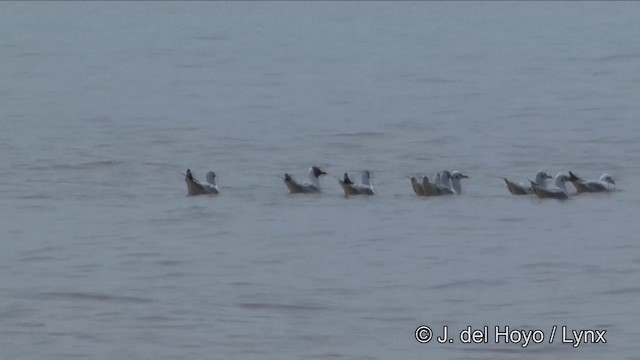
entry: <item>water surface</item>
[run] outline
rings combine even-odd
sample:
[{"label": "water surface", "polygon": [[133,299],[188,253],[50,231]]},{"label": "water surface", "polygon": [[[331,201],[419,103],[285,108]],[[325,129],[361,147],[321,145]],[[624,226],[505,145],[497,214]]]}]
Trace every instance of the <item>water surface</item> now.
[{"label": "water surface", "polygon": [[[381,358],[504,359],[637,359],[640,247],[637,240],[639,130],[640,46],[637,40],[640,5],[633,3],[382,3],[141,2],[107,3],[3,3],[1,13],[0,164],[0,272],[0,357],[10,359],[128,358],[133,359],[377,359]],[[575,329],[607,329],[607,345],[532,344],[524,350],[519,344],[418,344],[413,331],[423,324],[460,331],[468,325],[549,331],[554,324]],[[580,196],[563,203],[510,196],[498,175],[524,181],[541,168],[551,173],[572,170],[589,179],[609,171],[618,181],[614,194]],[[379,194],[367,199],[344,199],[334,177],[324,177],[322,196],[291,196],[277,177],[288,171],[301,179],[313,163],[334,175],[372,169]],[[462,197],[425,199],[414,197],[406,174],[431,174],[444,169],[458,169],[469,175]],[[222,196],[188,198],[181,175],[189,167],[202,179],[209,168],[218,172]]]}]

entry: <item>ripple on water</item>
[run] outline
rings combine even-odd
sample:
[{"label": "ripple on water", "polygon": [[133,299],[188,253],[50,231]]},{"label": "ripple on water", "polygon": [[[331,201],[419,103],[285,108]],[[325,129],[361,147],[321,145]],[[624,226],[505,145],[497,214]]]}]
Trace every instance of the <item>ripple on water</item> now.
[{"label": "ripple on water", "polygon": [[253,310],[270,310],[277,311],[296,312],[319,311],[325,311],[330,309],[325,306],[317,304],[309,303],[286,304],[280,303],[256,303],[239,303],[238,306],[242,308]]},{"label": "ripple on water", "polygon": [[38,294],[34,297],[44,300],[61,300],[74,302],[78,301],[99,302],[132,304],[145,304],[152,303],[155,301],[148,298],[128,296],[120,296],[101,293],[79,292],[47,292]]},{"label": "ripple on water", "polygon": [[457,288],[469,288],[491,286],[502,286],[508,283],[503,280],[497,280],[475,279],[468,280],[462,280],[447,282],[442,284],[434,285],[427,288],[433,290],[441,290]]}]

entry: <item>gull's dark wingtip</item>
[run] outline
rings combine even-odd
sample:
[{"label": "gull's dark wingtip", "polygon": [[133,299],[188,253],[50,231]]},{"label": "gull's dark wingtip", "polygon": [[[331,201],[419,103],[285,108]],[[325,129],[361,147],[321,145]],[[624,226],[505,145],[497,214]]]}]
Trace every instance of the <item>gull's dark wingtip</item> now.
[{"label": "gull's dark wingtip", "polygon": [[569,172],[569,181],[579,181],[580,179],[580,178],[576,176],[573,172],[569,171],[568,174]]},{"label": "gull's dark wingtip", "polygon": [[344,183],[346,184],[350,184],[350,185],[354,184],[351,180],[346,172],[344,174]]}]

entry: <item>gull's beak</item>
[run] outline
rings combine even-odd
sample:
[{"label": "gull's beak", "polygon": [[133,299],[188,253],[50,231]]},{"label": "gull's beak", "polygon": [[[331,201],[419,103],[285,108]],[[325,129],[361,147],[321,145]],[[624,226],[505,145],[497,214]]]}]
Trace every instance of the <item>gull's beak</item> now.
[{"label": "gull's beak", "polygon": [[327,173],[321,170],[319,174],[322,175],[327,175]]},{"label": "gull's beak", "polygon": [[469,176],[463,174],[463,175],[460,176],[463,178],[467,178],[468,180]]},{"label": "gull's beak", "polygon": [[545,177],[547,179],[552,179],[553,177],[547,174]]}]

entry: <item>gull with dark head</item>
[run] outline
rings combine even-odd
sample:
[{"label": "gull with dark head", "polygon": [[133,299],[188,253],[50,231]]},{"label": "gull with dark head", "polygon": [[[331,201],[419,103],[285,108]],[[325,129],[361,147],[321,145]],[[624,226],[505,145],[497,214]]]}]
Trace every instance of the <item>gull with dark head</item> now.
[{"label": "gull with dark head", "polygon": [[597,180],[592,180],[586,181],[577,176],[569,170],[569,180],[574,186],[578,194],[583,193],[604,192],[612,190],[615,185],[615,181],[613,179],[611,175],[605,173]]},{"label": "gull with dark head", "polygon": [[349,178],[347,173],[344,173],[344,179],[338,181],[343,190],[346,197],[352,195],[374,195],[375,193],[371,180],[371,176],[369,170],[362,171],[361,179],[361,183],[357,184],[353,183]]},{"label": "gull with dark head", "polygon": [[532,186],[533,191],[536,196],[541,199],[546,199],[548,198],[560,200],[565,200],[569,199],[569,195],[565,183],[570,180],[569,176],[563,173],[558,173],[555,178],[555,187],[549,187],[545,188],[533,181],[530,181]]},{"label": "gull with dark head", "polygon": [[195,179],[190,169],[187,169],[185,176],[185,181],[187,185],[188,192],[188,196],[200,195],[207,194],[219,194],[219,189],[216,183],[216,176],[215,172],[211,171],[207,172],[205,182],[200,182]]},{"label": "gull with dark head", "polygon": [[320,193],[321,191],[319,177],[327,174],[318,167],[312,166],[308,172],[310,182],[306,182],[300,183],[295,180],[292,176],[287,173],[286,172],[283,180],[285,184],[291,193]]},{"label": "gull with dark head", "polygon": [[[502,178],[505,182],[508,189],[511,194],[516,195],[525,195],[532,194],[533,192],[532,186],[528,186],[522,183],[515,183],[505,178]],[[538,171],[535,177],[535,183],[539,186],[543,188],[547,188],[547,179],[553,178],[544,171]]]}]

